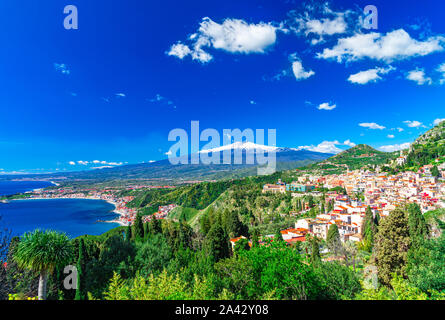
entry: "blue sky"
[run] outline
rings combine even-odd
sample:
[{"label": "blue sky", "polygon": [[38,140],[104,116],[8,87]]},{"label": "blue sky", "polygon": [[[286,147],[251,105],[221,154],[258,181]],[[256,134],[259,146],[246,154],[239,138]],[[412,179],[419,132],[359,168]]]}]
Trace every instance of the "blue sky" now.
[{"label": "blue sky", "polygon": [[[23,0],[20,4],[10,1],[0,2],[2,43],[0,70],[0,172],[49,172],[84,169],[163,159],[172,144],[167,138],[170,130],[181,127],[189,132],[191,120],[199,120],[201,129],[276,129],[278,147],[305,147],[312,150],[337,152],[355,144],[364,143],[388,151],[405,147],[436,121],[444,118],[445,84],[445,4],[438,1],[306,1],[101,1],[41,1]],[[364,6],[372,4],[378,8],[378,30],[367,30],[360,23]],[[78,7],[78,30],[65,30],[63,9],[68,3]]]}]

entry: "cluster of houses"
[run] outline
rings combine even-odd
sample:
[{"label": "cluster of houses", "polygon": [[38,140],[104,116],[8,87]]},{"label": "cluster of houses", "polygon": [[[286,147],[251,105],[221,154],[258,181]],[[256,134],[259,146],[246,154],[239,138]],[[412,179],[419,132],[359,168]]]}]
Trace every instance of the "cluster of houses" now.
[{"label": "cluster of houses", "polygon": [[158,211],[152,215],[148,215],[143,217],[143,221],[144,223],[149,221],[153,219],[163,219],[167,217],[168,213],[178,206],[175,204],[168,204],[170,205],[160,206],[158,207]]},{"label": "cluster of houses", "polygon": [[283,194],[290,191],[291,192],[308,192],[314,189],[315,189],[315,185],[307,183],[303,184],[304,183],[293,182],[290,184],[283,183],[280,178],[276,184],[264,184],[262,192],[265,193],[283,193]]},{"label": "cluster of houses", "polygon": [[[285,184],[280,180],[275,184],[266,184],[263,188],[263,192],[281,193],[292,192],[292,196],[297,197],[310,194],[316,196],[322,194],[312,190],[316,187],[332,188],[341,187],[346,190],[347,195],[340,195],[334,192],[325,193],[325,202],[334,201],[333,210],[318,215],[314,218],[299,219],[293,227],[281,231],[282,239],[289,244],[306,240],[306,235],[309,234],[326,239],[329,228],[332,224],[336,224],[342,241],[361,241],[363,224],[366,208],[370,207],[374,215],[384,219],[393,210],[404,203],[418,203],[423,213],[432,210],[445,207],[445,162],[438,166],[441,177],[436,177],[431,174],[432,165],[425,165],[416,172],[403,172],[396,175],[390,175],[386,173],[357,170],[340,174],[321,176],[308,174],[298,177],[297,181],[290,184]],[[236,243],[236,239],[231,239],[232,244]]]}]

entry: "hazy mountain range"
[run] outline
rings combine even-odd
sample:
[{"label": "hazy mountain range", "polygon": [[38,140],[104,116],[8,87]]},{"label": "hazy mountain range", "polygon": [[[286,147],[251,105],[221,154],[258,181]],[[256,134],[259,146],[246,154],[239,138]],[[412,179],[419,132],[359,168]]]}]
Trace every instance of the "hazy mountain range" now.
[{"label": "hazy mountain range", "polygon": [[[187,162],[188,164],[171,164],[169,159],[161,160],[149,163],[144,163],[124,165],[116,167],[74,172],[70,172],[36,175],[28,175],[25,177],[34,178],[44,178],[86,180],[100,180],[100,181],[117,179],[128,180],[132,179],[185,181],[190,180],[214,180],[228,178],[238,178],[257,174],[258,161],[257,160],[257,155],[260,151],[266,158],[275,152],[276,158],[276,170],[278,171],[296,168],[326,159],[334,154],[315,152],[304,149],[292,148],[284,148],[259,145],[248,142],[237,142],[230,145],[208,150],[202,150],[198,154],[190,155],[180,158],[174,158],[174,160],[182,160],[182,163]],[[203,155],[220,157],[220,164],[191,164],[192,157],[203,156]],[[223,164],[224,152],[230,155],[231,160],[229,164]],[[246,159],[251,156],[255,161],[247,164]],[[2,176],[3,179],[11,179],[11,176]],[[240,160],[241,164],[236,164],[235,159]],[[16,175],[12,177],[16,179],[20,177]]]}]

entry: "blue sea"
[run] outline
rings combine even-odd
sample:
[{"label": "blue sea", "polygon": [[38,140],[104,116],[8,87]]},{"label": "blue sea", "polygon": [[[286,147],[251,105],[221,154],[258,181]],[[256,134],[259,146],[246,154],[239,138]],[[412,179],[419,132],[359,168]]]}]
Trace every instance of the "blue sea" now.
[{"label": "blue sea", "polygon": [[[64,232],[71,238],[86,234],[91,235],[98,235],[118,226],[120,224],[103,221],[111,221],[116,219],[120,216],[113,212],[115,206],[105,201],[99,200],[77,199],[51,199],[47,200],[14,200],[7,203],[0,203],[0,229],[7,228],[11,230],[13,236],[19,236],[28,231],[32,231],[36,229],[47,230],[53,230]],[[0,182],[0,195],[13,194],[19,192],[23,192],[52,185],[51,183],[38,181],[22,183],[11,182]],[[8,183],[11,189],[5,188]]]},{"label": "blue sea", "polygon": [[11,195],[19,193],[22,193],[36,189],[45,188],[50,186],[54,186],[54,184],[48,181],[0,181],[0,196],[4,196]]}]

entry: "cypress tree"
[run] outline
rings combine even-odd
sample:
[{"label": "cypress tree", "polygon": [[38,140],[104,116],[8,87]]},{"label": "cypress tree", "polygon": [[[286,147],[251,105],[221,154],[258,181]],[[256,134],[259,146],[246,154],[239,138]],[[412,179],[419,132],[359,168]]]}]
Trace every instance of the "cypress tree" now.
[{"label": "cypress tree", "polygon": [[126,237],[126,241],[129,242],[131,241],[132,235],[132,228],[130,224],[127,226]]},{"label": "cypress tree", "polygon": [[371,206],[368,206],[365,213],[365,217],[364,220],[362,233],[364,240],[368,242],[371,246],[373,245],[375,236],[377,232],[377,227],[373,213],[370,207]]},{"label": "cypress tree", "polygon": [[282,235],[280,231],[281,231],[280,228],[276,228],[274,236],[274,241],[283,242],[284,242]]},{"label": "cypress tree", "polygon": [[75,300],[85,300],[87,299],[87,295],[84,284],[84,278],[83,280],[84,275],[85,259],[85,255],[84,240],[81,238],[79,242],[79,251],[77,265],[76,264],[77,272],[77,287],[75,296]]},{"label": "cypress tree", "polygon": [[311,263],[314,265],[319,264],[317,263],[321,261],[321,258],[319,250],[319,241],[317,237],[313,237],[311,241]]},{"label": "cypress tree", "polygon": [[259,233],[257,229],[255,229],[253,230],[252,241],[252,247],[258,247],[259,245]]},{"label": "cypress tree", "polygon": [[327,244],[330,250],[334,251],[334,252],[336,255],[340,245],[341,245],[341,241],[339,232],[338,227],[336,224],[332,224],[329,228],[327,235],[327,240],[326,238]]},{"label": "cypress tree", "polygon": [[133,231],[134,237],[135,239],[139,240],[144,238],[144,229],[142,220],[142,216],[139,214],[137,214],[133,227]]},{"label": "cypress tree", "polygon": [[437,167],[438,166],[433,166],[433,168],[431,170],[431,175],[438,178],[441,176],[439,171]]},{"label": "cypress tree", "polygon": [[150,222],[150,232],[155,235],[155,234],[162,233],[162,229],[161,220],[154,217],[153,217],[151,221]]},{"label": "cypress tree", "polygon": [[213,257],[215,261],[219,261],[221,259],[227,258],[229,255],[229,247],[228,238],[226,234],[220,224],[214,224],[210,229],[205,239],[205,246],[207,254]]},{"label": "cypress tree", "polygon": [[376,266],[377,266],[379,278],[382,283],[389,286],[394,272],[406,277],[405,270],[407,259],[407,253],[410,247],[411,242],[407,216],[405,212],[399,208],[390,213],[390,215],[383,220],[376,235],[374,261]]},{"label": "cypress tree", "polygon": [[413,246],[418,247],[423,243],[428,234],[428,228],[424,217],[418,204],[409,204],[408,207],[408,221],[409,231]]},{"label": "cypress tree", "polygon": [[245,228],[244,227],[242,223],[239,219],[238,213],[236,211],[232,210],[233,211],[228,212],[225,220],[226,230],[227,234],[231,237],[237,237],[241,235],[244,235],[243,232]]},{"label": "cypress tree", "polygon": [[144,239],[146,239],[149,235],[149,225],[146,221],[146,223],[143,223],[143,227]]},{"label": "cypress tree", "polygon": [[314,205],[314,200],[312,196],[309,196],[308,201],[309,208],[312,208]]}]

